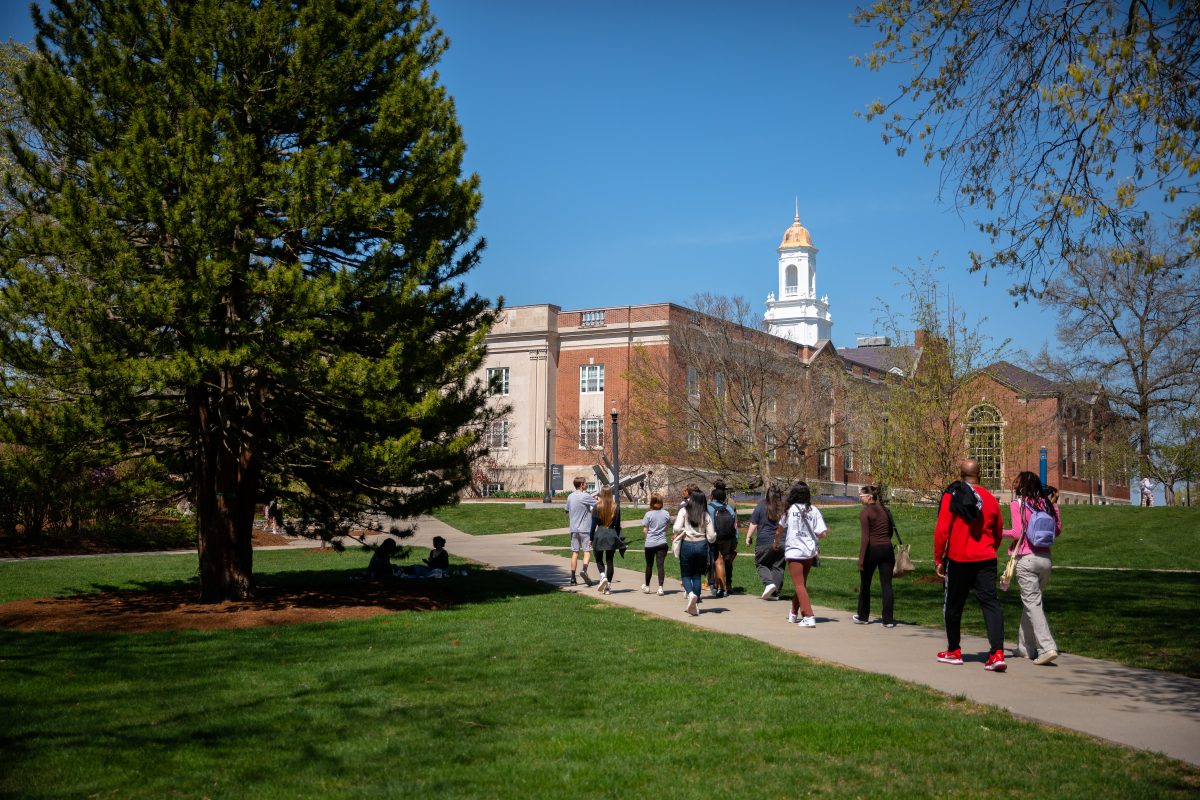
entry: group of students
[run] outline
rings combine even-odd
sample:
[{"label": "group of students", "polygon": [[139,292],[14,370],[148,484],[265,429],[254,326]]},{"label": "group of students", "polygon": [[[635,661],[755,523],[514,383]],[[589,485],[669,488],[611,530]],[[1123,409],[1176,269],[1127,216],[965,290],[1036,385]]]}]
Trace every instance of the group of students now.
[{"label": "group of students", "polygon": [[[990,671],[1004,671],[1003,620],[997,593],[998,551],[1004,538],[1014,540],[1009,549],[1022,602],[1017,654],[1041,666],[1053,662],[1059,654],[1044,613],[1043,596],[1051,571],[1050,545],[1027,534],[1042,516],[1052,520],[1051,542],[1062,531],[1054,487],[1043,487],[1037,475],[1022,471],[1014,485],[1010,528],[1004,529],[998,501],[979,484],[978,463],[969,459],[961,463],[962,483],[976,503],[975,512],[955,506],[950,488],[944,493],[935,530],[934,567],[945,583],[945,619],[948,647],[936,657],[942,663],[961,664],[960,621],[967,597],[974,594],[982,607],[991,647],[985,667]],[[686,597],[684,613],[697,616],[705,577],[714,599],[730,593],[740,528],[724,482],[716,481],[707,497],[696,484],[686,486],[673,521],[660,494],[653,494],[641,524],[645,535],[645,577],[640,591],[652,593],[652,580],[657,572],[657,594],[664,595],[665,554],[675,547]],[[787,573],[795,586],[787,621],[809,629],[817,624],[807,587],[808,575],[819,563],[819,541],[830,533],[820,510],[813,505],[809,486],[800,480],[785,493],[772,486],[752,512],[745,536],[745,545],[754,547],[754,563],[764,586],[762,600],[777,600]],[[898,531],[877,485],[864,485],[860,491],[859,595],[854,624],[870,622],[871,590],[878,573],[882,604],[882,626],[896,627],[892,578],[896,557],[892,539]],[[594,583],[588,574],[589,556],[594,552],[601,570],[599,591],[611,594],[615,550],[624,547],[616,504],[608,486],[601,489],[598,499],[583,491],[584,479],[577,478],[566,507],[571,519],[571,583],[575,585],[578,557],[583,555],[582,578],[589,587]]]}]

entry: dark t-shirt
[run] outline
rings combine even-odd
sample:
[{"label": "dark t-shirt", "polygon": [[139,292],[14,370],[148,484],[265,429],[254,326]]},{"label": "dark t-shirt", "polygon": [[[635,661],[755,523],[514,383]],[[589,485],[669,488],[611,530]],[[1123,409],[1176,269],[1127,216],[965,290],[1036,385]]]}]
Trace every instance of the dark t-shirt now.
[{"label": "dark t-shirt", "polygon": [[777,522],[770,521],[767,515],[765,499],[756,506],[751,515],[751,524],[757,525],[755,547],[773,544],[777,528]]}]

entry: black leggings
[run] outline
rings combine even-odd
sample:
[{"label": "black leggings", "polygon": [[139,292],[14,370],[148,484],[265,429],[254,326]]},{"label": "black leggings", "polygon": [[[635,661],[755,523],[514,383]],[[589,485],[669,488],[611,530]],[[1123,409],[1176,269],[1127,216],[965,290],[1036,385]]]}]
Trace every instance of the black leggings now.
[{"label": "black leggings", "polygon": [[614,574],[615,564],[615,550],[594,550],[595,560],[599,573],[607,578],[611,582]]},{"label": "black leggings", "polygon": [[645,578],[644,583],[649,586],[654,566],[657,565],[658,583],[660,589],[664,583],[664,576],[665,560],[668,549],[668,544],[663,544],[655,547],[649,547],[645,549]]},{"label": "black leggings", "polygon": [[891,545],[869,547],[864,558],[864,565],[860,573],[860,588],[858,600],[857,616],[864,621],[868,619],[871,601],[871,590],[874,574],[878,569],[881,584],[883,622],[888,625],[894,622],[892,575],[895,558]]}]

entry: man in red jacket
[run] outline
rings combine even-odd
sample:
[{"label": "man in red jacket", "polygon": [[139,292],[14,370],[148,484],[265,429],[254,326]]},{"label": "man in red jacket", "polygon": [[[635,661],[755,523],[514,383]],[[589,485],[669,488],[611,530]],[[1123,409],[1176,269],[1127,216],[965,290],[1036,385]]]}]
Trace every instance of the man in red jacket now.
[{"label": "man in red jacket", "polygon": [[[961,485],[956,483],[943,495],[935,529],[934,558],[936,573],[945,580],[944,618],[949,648],[937,655],[938,662],[961,665],[960,631],[962,614],[968,594],[973,590],[982,609],[988,636],[990,655],[985,664],[986,670],[1001,672],[1006,668],[1003,652],[1004,638],[1002,609],[997,594],[997,552],[1001,543],[1003,525],[998,501],[988,490],[979,485],[979,463],[972,458],[960,462]],[[955,488],[960,496],[955,500]]]}]

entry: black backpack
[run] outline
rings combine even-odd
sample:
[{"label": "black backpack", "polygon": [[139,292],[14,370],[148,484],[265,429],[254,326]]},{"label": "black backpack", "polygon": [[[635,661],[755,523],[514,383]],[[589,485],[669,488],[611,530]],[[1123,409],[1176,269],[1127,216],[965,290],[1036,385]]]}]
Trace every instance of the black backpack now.
[{"label": "black backpack", "polygon": [[736,539],[737,534],[736,519],[735,517],[724,504],[717,504],[712,513],[714,529],[716,534],[717,541],[727,541]]},{"label": "black backpack", "polygon": [[982,499],[969,483],[959,480],[948,485],[944,491],[944,495],[950,495],[949,508],[950,512],[960,517],[968,522],[972,522],[980,518],[982,509]]}]

